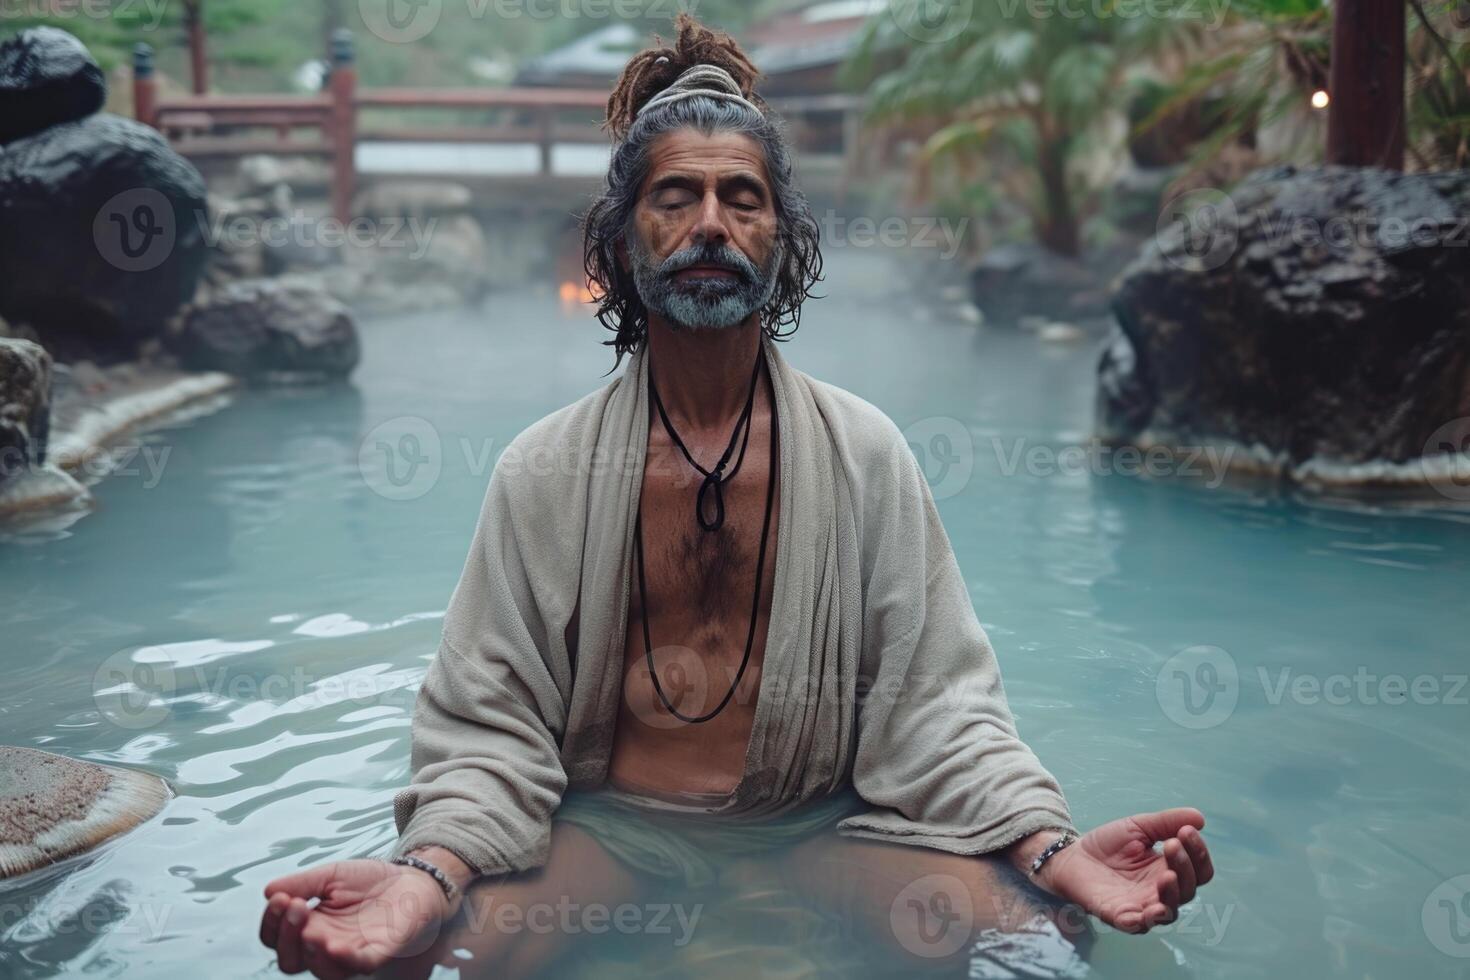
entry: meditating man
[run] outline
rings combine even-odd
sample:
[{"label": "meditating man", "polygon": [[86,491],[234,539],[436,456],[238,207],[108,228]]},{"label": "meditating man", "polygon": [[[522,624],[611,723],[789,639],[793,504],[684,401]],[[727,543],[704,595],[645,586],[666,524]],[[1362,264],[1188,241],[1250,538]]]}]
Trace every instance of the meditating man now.
[{"label": "meditating man", "polygon": [[[1199,811],[1184,807],[1119,819],[1079,836],[1058,784],[1017,735],[996,664],[919,465],[895,424],[870,403],[790,367],[776,342],[820,276],[817,223],[793,181],[791,151],[753,86],[758,73],[732,40],[680,15],[677,43],[632,58],[608,104],[614,147],[605,191],[586,215],[586,262],[623,374],[523,431],[496,461],[470,552],[414,709],[411,784],[394,799],[399,840],[389,861],[351,860],[271,881],[260,933],[285,972],[334,977],[404,967],[466,902],[482,909],[628,903],[665,881],[678,890],[727,885],[763,866],[814,906],[839,909],[858,933],[917,954],[963,912],[963,928],[940,952],[962,958],[966,936],[1003,920],[1015,878],[1130,933],[1168,922],[1212,874]],[[499,928],[493,913],[460,945],[513,974],[535,972],[573,941],[564,929]]]}]

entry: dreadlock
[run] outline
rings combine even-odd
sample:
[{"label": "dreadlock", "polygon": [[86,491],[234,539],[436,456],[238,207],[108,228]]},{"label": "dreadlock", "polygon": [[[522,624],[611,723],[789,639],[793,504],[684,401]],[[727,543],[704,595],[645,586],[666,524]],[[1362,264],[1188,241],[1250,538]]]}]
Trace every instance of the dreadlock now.
[{"label": "dreadlock", "polygon": [[743,95],[765,111],[769,107],[755,91],[755,81],[763,76],[728,33],[707,28],[697,22],[689,13],[681,11],[674,20],[677,35],[674,48],[666,46],[659,34],[654,35],[655,46],[631,57],[607,103],[606,118],[602,125],[617,141],[625,138],[639,109],[653,96],[673,83],[683,72],[697,64],[714,65],[724,69],[735,79]]}]

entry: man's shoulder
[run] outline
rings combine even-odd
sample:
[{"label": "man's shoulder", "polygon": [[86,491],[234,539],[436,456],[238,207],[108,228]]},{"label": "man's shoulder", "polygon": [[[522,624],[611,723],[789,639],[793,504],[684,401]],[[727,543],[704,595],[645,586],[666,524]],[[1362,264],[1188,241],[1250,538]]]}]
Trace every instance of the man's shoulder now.
[{"label": "man's shoulder", "polygon": [[596,437],[597,427],[607,403],[622,377],[612,380],[572,402],[546,414],[520,431],[511,441],[506,448],[523,452],[532,450],[559,449],[573,449]]},{"label": "man's shoulder", "polygon": [[622,376],[545,415],[528,425],[510,440],[497,462],[496,471],[500,480],[517,482],[524,477],[575,476],[586,468],[581,463],[595,448],[607,404]]},{"label": "man's shoulder", "polygon": [[878,406],[851,391],[802,372],[798,372],[806,383],[838,449],[860,464],[869,463],[877,459],[889,459],[900,449],[907,451],[907,441],[898,424]]}]

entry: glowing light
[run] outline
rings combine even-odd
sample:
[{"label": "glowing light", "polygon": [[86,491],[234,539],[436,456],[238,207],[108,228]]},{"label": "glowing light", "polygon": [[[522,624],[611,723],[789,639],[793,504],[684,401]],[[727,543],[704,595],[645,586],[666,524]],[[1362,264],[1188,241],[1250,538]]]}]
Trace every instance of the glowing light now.
[{"label": "glowing light", "polygon": [[590,283],[579,286],[575,281],[568,280],[561,283],[558,290],[559,299],[563,310],[570,311],[582,304],[594,302],[600,297],[600,291],[592,288]]},{"label": "glowing light", "polygon": [[1311,105],[1316,109],[1324,109],[1329,105],[1330,99],[1329,93],[1325,90],[1320,89],[1312,93],[1311,100]]}]

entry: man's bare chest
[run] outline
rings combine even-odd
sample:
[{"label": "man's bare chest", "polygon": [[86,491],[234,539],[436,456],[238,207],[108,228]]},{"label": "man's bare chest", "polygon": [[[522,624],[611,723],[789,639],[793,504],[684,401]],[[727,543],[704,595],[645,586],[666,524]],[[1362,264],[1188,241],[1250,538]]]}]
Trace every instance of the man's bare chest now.
[{"label": "man's bare chest", "polygon": [[[734,643],[743,649],[753,609],[757,616],[768,616],[772,602],[779,519],[779,479],[772,482],[767,440],[754,434],[738,473],[723,486],[724,522],[717,530],[707,530],[698,522],[696,509],[702,476],[667,446],[650,446],[640,499],[642,582],[639,588],[636,550],[633,587],[629,611],[630,624],[648,616],[650,623],[664,626],[660,640],[667,643],[683,642],[693,647]],[[712,514],[711,494],[706,492],[705,515]]]}]

